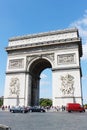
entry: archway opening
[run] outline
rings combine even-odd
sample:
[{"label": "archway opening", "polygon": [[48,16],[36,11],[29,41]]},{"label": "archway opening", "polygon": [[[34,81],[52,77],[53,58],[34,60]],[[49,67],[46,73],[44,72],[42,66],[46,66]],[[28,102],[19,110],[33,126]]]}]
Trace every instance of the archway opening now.
[{"label": "archway opening", "polygon": [[40,76],[40,90],[39,95],[40,93],[40,98],[47,98],[52,99],[52,72],[51,68],[46,68],[48,69],[43,70]]},{"label": "archway opening", "polygon": [[29,94],[28,98],[29,96],[28,101],[28,105],[34,106],[38,106],[39,105],[40,91],[40,80],[41,80],[40,76],[42,72],[43,71],[48,68],[52,68],[52,67],[51,63],[46,59],[40,58],[36,60],[31,64],[31,65],[29,69],[29,76],[30,74],[29,79],[29,89],[28,96]]}]

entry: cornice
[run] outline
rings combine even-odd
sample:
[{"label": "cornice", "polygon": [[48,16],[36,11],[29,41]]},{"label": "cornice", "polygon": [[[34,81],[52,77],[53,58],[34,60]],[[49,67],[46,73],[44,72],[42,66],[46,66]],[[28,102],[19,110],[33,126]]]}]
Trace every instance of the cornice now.
[{"label": "cornice", "polygon": [[50,45],[50,47],[54,46],[52,47],[56,46],[56,47],[60,45],[63,45],[71,43],[76,44],[78,44],[79,48],[80,57],[82,57],[82,49],[81,38],[77,37],[78,38],[74,38],[70,39],[72,38],[68,39],[56,40],[51,41],[53,40],[46,42],[40,42],[38,43],[39,42],[35,43],[31,44],[33,43],[29,44],[20,45],[10,46],[6,47],[5,49],[8,53],[12,51],[19,51],[27,49],[29,50],[30,49],[34,49],[34,47],[37,51],[37,48],[41,47],[41,48],[45,47],[49,47]]},{"label": "cornice", "polygon": [[4,48],[7,50],[5,51],[15,50],[19,50],[29,48],[27,49],[32,48],[36,47],[34,48],[38,47],[42,46],[40,47],[53,45],[58,44],[56,45],[61,44],[63,44],[67,43],[65,44],[73,42],[78,43],[76,42],[81,42],[81,39],[79,38],[71,38],[73,39],[69,39],[57,40],[45,42],[35,43],[31,44],[19,45],[15,46],[11,46]]},{"label": "cornice", "polygon": [[75,70],[79,69],[80,71],[81,67],[79,66],[75,66],[77,67],[65,67],[57,68],[53,68],[52,71],[61,71],[66,70],[64,71],[69,70]]},{"label": "cornice", "polygon": [[46,32],[39,33],[35,34],[25,35],[21,36],[13,37],[9,39],[9,42],[14,41],[27,39],[32,38],[42,37],[45,36],[49,36],[53,35],[66,33],[77,32],[78,35],[78,29],[76,28],[71,28],[69,29],[59,30]]}]

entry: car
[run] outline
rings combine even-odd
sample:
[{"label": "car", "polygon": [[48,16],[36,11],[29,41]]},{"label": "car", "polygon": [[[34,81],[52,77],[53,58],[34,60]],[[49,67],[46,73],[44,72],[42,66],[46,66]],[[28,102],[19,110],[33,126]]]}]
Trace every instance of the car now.
[{"label": "car", "polygon": [[14,107],[10,108],[10,112],[13,113],[27,113],[28,111],[27,107],[15,106],[17,107]]},{"label": "car", "polygon": [[31,107],[27,110],[29,110],[29,112],[46,112],[45,109],[38,107]]},{"label": "car", "polygon": [[85,112],[84,106],[83,108],[79,103],[68,103],[66,107],[66,111],[71,112],[75,112],[73,111],[80,112]]}]

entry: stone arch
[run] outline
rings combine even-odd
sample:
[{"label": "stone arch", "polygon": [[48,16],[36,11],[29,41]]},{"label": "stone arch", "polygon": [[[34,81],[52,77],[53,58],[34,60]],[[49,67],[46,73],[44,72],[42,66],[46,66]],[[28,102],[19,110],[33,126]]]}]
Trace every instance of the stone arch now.
[{"label": "stone arch", "polygon": [[43,70],[47,68],[52,68],[52,66],[50,62],[45,58],[35,58],[30,64],[28,68],[29,68],[29,79],[28,79],[31,84],[30,83],[28,87],[29,87],[28,91],[29,89],[28,93],[29,97],[28,95],[29,99],[28,97],[28,103],[27,104],[32,106],[36,106],[39,105],[39,89],[40,85],[39,87],[40,81],[40,75]]},{"label": "stone arch", "polygon": [[[15,77],[19,79],[20,83],[20,91],[19,96],[20,104],[18,105],[38,105],[39,93],[38,95],[39,90],[39,86],[40,74],[45,68],[52,68],[52,96],[53,106],[60,106],[65,105],[69,102],[77,102],[81,104],[82,104],[82,92],[81,79],[82,75],[81,70],[80,57],[82,57],[82,44],[81,40],[79,36],[78,29],[74,28],[72,29],[67,29],[58,31],[53,31],[44,33],[29,35],[12,38],[9,39],[9,44],[7,48],[6,46],[6,50],[8,54],[8,58],[7,65],[5,86],[4,99],[4,105],[6,106],[11,105],[16,105],[17,98],[18,97],[13,94],[9,94],[9,89],[11,80]],[[31,90],[33,85],[34,89],[32,90]],[[30,93],[32,92],[31,91],[36,91],[34,92]],[[14,86],[12,86],[13,90]],[[34,97],[32,96],[34,93]],[[33,98],[33,102],[31,102],[32,100]]]},{"label": "stone arch", "polygon": [[31,64],[38,60],[42,60],[41,59],[45,61],[45,60],[49,62],[51,65],[53,69],[54,65],[54,54],[52,53],[53,54],[49,54],[37,55],[31,56],[27,56],[27,70],[28,72],[30,67],[31,65]]}]

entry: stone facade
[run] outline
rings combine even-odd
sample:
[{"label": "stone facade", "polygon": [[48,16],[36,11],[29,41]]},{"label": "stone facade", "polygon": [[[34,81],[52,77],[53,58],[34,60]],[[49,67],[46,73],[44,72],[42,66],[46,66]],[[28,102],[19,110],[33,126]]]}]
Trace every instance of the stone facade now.
[{"label": "stone facade", "polygon": [[30,35],[16,37],[9,39],[9,44],[6,50],[8,54],[7,66],[6,73],[5,92],[4,93],[4,105],[11,105],[9,106],[16,105],[26,105],[24,106],[33,105],[39,105],[39,87],[40,75],[43,70],[47,68],[51,68],[52,70],[52,78],[53,96],[52,98],[53,102],[53,106],[60,106],[65,105],[69,102],[77,102],[81,104],[82,104],[82,93],[81,78],[82,74],[81,73],[80,58],[82,55],[82,49],[81,40],[78,34],[78,30],[76,28],[74,29],[68,29],[59,31],[55,31],[49,32]]}]

